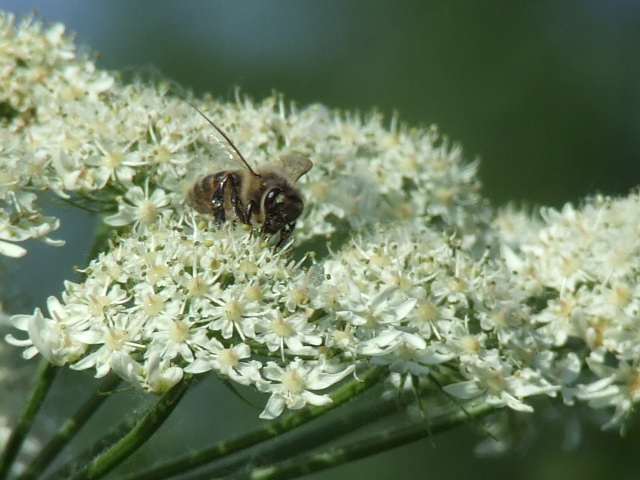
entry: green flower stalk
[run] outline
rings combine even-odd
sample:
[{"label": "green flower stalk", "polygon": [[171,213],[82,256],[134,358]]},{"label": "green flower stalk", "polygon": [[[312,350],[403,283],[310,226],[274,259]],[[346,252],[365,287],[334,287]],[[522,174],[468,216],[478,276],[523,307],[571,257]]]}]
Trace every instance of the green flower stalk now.
[{"label": "green flower stalk", "polygon": [[[448,144],[435,129],[412,129],[374,114],[363,117],[331,111],[319,104],[297,109],[277,95],[257,103],[238,95],[235,103],[171,96],[165,84],[121,84],[115,76],[96,68],[91,58],[79,55],[61,25],[46,27],[30,18],[17,25],[10,15],[0,15],[0,115],[0,254],[17,258],[27,254],[22,242],[36,237],[54,246],[63,243],[50,237],[61,221],[42,212],[41,197],[49,191],[72,206],[101,214],[103,227],[81,283],[66,282],[60,295],[48,298],[46,311],[12,315],[6,342],[22,349],[24,359],[42,358],[55,367],[92,371],[98,379],[114,374],[135,389],[161,396],[156,407],[137,424],[71,473],[77,478],[100,478],[144,443],[174,408],[193,378],[212,373],[230,384],[266,394],[259,417],[274,423],[201,455],[189,468],[264,444],[349,400],[357,414],[350,430],[373,423],[363,412],[400,394],[394,410],[408,408],[414,421],[410,436],[397,429],[327,452],[351,452],[322,457],[322,469],[430,434],[494,413],[485,429],[494,433],[493,448],[501,449],[519,435],[504,412],[533,412],[533,399],[543,396],[610,412],[606,427],[621,427],[639,399],[639,284],[638,193],[619,199],[597,197],[559,211],[544,209],[535,218],[509,208],[494,213],[480,193],[476,163],[464,163],[459,149]],[[277,168],[279,156],[298,153],[311,158],[315,167],[298,182],[306,203],[291,239],[283,249],[274,249],[255,225],[244,228],[231,220],[217,226],[212,216],[197,213],[184,201],[192,183],[205,175],[226,169],[235,155],[190,103],[223,128],[253,166]],[[0,473],[34,479],[38,473],[12,461],[22,435],[10,437],[11,417],[0,411],[1,443],[11,448]],[[317,468],[319,457],[301,448],[295,451],[306,464],[256,464],[256,474],[281,472],[281,478]]]}]

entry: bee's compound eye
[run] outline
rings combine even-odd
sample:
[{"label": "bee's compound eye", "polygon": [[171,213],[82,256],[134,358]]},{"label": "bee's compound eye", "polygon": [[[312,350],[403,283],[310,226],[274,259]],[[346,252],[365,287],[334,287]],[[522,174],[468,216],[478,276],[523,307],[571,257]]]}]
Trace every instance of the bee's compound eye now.
[{"label": "bee's compound eye", "polygon": [[272,188],[266,195],[264,201],[264,206],[267,211],[277,202],[283,191],[281,188]]}]

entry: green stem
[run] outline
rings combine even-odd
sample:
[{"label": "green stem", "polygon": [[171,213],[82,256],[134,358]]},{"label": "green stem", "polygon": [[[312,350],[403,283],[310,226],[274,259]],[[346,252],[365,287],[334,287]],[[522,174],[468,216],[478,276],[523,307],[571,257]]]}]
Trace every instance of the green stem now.
[{"label": "green stem", "polygon": [[62,465],[59,469],[48,476],[48,480],[67,480],[72,474],[78,470],[78,465],[88,464],[91,460],[95,458],[108,449],[112,447],[136,427],[140,419],[132,416],[127,418],[115,427],[111,428],[109,432],[85,450],[75,455],[73,459],[66,464]]},{"label": "green stem", "polygon": [[44,359],[40,363],[36,375],[36,384],[29,398],[28,403],[19,420],[15,428],[12,432],[8,440],[4,451],[0,460],[0,480],[6,479],[28,433],[33,423],[34,419],[42,404],[52,384],[56,374],[59,369]]},{"label": "green stem", "polygon": [[[120,464],[146,442],[165,421],[191,385],[196,377],[191,376],[184,379],[161,397],[150,411],[132,428],[127,431],[118,441],[114,443],[83,467],[78,470],[74,465],[65,466],[50,478],[64,478],[68,480],[89,480],[101,478]],[[74,475],[67,475],[72,468]]]},{"label": "green stem", "polygon": [[126,477],[127,480],[159,480],[179,474],[256,445],[295,429],[321,416],[374,386],[388,373],[385,368],[377,367],[371,369],[357,380],[351,381],[339,388],[331,394],[333,402],[327,406],[317,407],[310,407],[290,414],[279,420],[270,422],[265,426],[243,435],[217,444],[211,447],[189,455],[184,456],[160,466]]},{"label": "green stem", "polygon": [[415,402],[415,391],[406,391],[396,396],[382,400],[376,395],[365,403],[353,403],[344,406],[351,409],[342,410],[332,418],[311,424],[304,428],[274,438],[269,442],[236,455],[228,462],[220,462],[206,471],[208,478],[218,478],[233,471],[239,472],[246,470],[246,465],[260,465],[259,459],[267,459],[271,463],[290,458],[309,451],[347,435],[351,434],[363,427],[370,425],[374,422],[390,415],[396,414],[410,404]]},{"label": "green stem", "polygon": [[38,477],[47,467],[56,456],[71,440],[78,431],[99,408],[108,397],[106,393],[115,389],[121,381],[119,377],[115,375],[108,376],[78,411],[61,426],[56,434],[40,452],[38,456],[32,461],[24,472],[19,476],[17,480],[30,480]]},{"label": "green stem", "polygon": [[375,435],[370,435],[365,439],[342,446],[331,447],[324,451],[300,456],[277,463],[259,467],[247,473],[226,477],[226,480],[283,480],[293,478],[331,468],[389,450],[427,437],[431,435],[450,430],[467,422],[470,416],[476,419],[494,412],[494,408],[486,404],[480,404],[472,406],[467,406],[463,412],[457,406],[453,406],[437,417],[430,420],[427,426],[422,418],[410,425],[387,430]]}]

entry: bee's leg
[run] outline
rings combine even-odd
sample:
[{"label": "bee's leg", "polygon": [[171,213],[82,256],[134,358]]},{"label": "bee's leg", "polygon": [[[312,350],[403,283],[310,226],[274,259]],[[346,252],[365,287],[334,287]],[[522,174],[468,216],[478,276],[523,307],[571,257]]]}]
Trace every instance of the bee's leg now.
[{"label": "bee's leg", "polygon": [[239,222],[245,224],[249,223],[249,219],[246,217],[242,207],[242,203],[239,196],[239,182],[238,177],[234,174],[228,174],[228,180],[230,192],[230,201],[235,215]]},{"label": "bee's leg", "polygon": [[286,242],[290,236],[295,227],[296,223],[297,222],[293,222],[289,224],[286,224],[280,231],[280,237],[275,247],[277,249],[281,248]]},{"label": "bee's leg", "polygon": [[256,211],[257,205],[255,201],[251,200],[250,200],[247,205],[245,213],[247,223],[250,223],[254,213]]},{"label": "bee's leg", "polygon": [[227,187],[229,176],[226,172],[218,173],[215,178],[217,185],[210,202],[212,213],[217,224],[223,224],[226,218],[224,204],[225,194]]}]

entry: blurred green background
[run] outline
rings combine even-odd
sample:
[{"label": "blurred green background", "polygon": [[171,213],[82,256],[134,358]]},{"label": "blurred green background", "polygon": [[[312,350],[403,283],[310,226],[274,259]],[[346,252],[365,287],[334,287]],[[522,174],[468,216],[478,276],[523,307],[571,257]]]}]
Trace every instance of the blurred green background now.
[{"label": "blurred green background", "polygon": [[[404,122],[414,125],[436,124],[452,141],[462,143],[468,159],[480,158],[485,195],[497,206],[510,201],[526,204],[558,206],[594,193],[623,194],[640,182],[640,1],[525,2],[433,1],[229,1],[113,1],[105,2],[0,0],[0,9],[20,15],[36,11],[49,22],[63,22],[81,45],[100,54],[99,67],[116,70],[147,71],[150,66],[194,91],[231,99],[235,85],[256,99],[277,91],[301,105],[320,102],[339,109],[378,110],[389,116],[396,110]],[[468,478],[473,474],[495,478],[562,479],[637,478],[638,431],[633,431],[626,440],[587,425],[584,442],[573,452],[562,451],[562,430],[544,425],[540,416],[540,437],[523,453],[494,460],[480,460],[471,455],[478,433],[465,429],[335,470],[308,477],[319,480],[341,478],[377,480],[399,474],[434,479]],[[83,264],[91,234],[90,223],[66,219],[59,236],[69,242],[52,257],[50,248],[31,245],[29,255],[8,265],[16,292],[22,284],[31,286],[18,310],[42,304],[47,295],[60,293],[63,278],[69,278],[69,265]],[[199,414],[216,422],[221,415],[219,399],[210,393],[195,400]],[[189,411],[181,410],[176,421],[189,425]],[[237,416],[258,415],[242,406]],[[230,409],[234,399],[224,404]],[[193,440],[184,443],[196,447]]]}]

